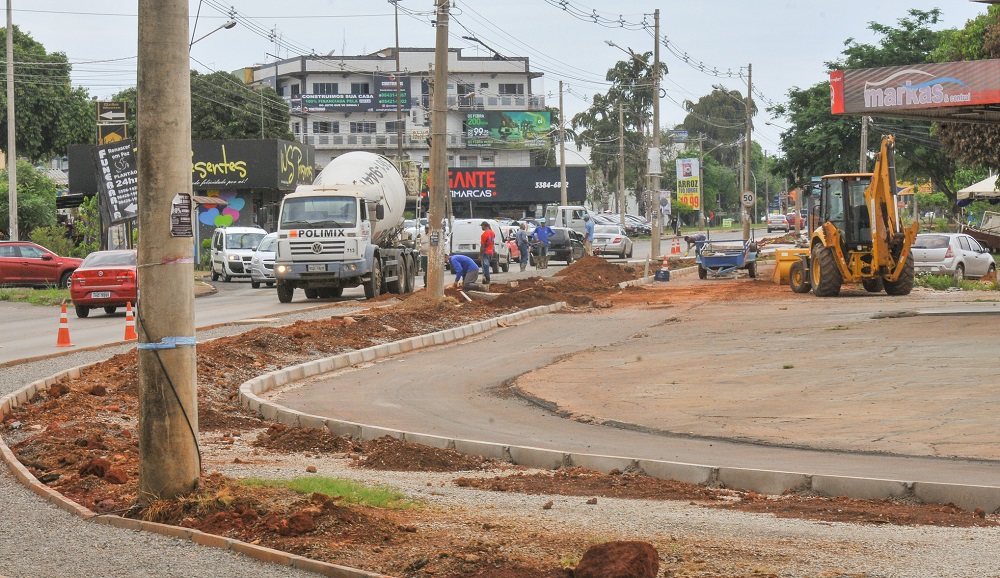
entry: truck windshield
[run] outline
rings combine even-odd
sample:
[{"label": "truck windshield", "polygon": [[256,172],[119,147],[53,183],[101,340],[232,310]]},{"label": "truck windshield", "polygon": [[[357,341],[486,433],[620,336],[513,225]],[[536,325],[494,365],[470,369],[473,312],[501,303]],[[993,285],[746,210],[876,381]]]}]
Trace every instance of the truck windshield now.
[{"label": "truck windshield", "polygon": [[279,227],[283,229],[288,228],[346,228],[355,227],[357,223],[357,199],[352,197],[305,197],[303,198],[285,199],[281,212]]}]

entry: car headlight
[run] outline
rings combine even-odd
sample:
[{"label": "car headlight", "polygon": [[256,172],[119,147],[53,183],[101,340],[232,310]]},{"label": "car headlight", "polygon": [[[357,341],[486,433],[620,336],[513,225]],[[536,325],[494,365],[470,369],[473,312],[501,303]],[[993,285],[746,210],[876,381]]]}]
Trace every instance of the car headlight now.
[{"label": "car headlight", "polygon": [[238,261],[240,260],[240,256],[239,255],[231,254],[226,258],[230,261]]}]

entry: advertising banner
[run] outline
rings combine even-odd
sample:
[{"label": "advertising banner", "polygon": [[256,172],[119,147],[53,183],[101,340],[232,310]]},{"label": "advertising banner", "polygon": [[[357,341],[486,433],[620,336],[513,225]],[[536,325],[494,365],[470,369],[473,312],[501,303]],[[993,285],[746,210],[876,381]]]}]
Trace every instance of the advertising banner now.
[{"label": "advertising banner", "polygon": [[549,134],[552,129],[550,112],[544,111],[481,111],[466,113],[466,146],[470,148],[547,148],[552,145]]},{"label": "advertising banner", "polygon": [[306,94],[290,99],[290,110],[294,112],[344,112],[396,112],[398,97],[401,111],[410,112],[410,77],[406,75],[373,75],[370,94]]},{"label": "advertising banner", "polygon": [[672,207],[671,203],[672,199],[672,191],[667,191],[661,190],[659,193],[659,205],[661,213],[664,217],[670,217],[672,211]]},{"label": "advertising banner", "polygon": [[[481,168],[449,168],[449,184],[453,200],[498,203],[510,202],[529,203],[559,203],[561,195],[560,167],[513,167]],[[586,166],[571,166],[566,168],[567,184],[567,199],[570,203],[579,204],[586,200]],[[426,189],[422,194],[426,197]]]},{"label": "advertising banner", "polygon": [[700,209],[699,183],[700,165],[698,158],[678,158],[676,161],[677,183],[677,198],[678,202],[684,203],[695,209]]},{"label": "advertising banner", "polygon": [[112,144],[95,147],[93,151],[95,165],[97,169],[99,190],[102,196],[100,206],[106,222],[112,224],[125,222],[137,218],[138,184],[138,170],[131,140],[123,140]]},{"label": "advertising banner", "polygon": [[839,70],[830,73],[831,95],[831,110],[833,114],[890,114],[903,111],[1000,103],[1000,59],[959,62],[933,63],[865,69]]}]

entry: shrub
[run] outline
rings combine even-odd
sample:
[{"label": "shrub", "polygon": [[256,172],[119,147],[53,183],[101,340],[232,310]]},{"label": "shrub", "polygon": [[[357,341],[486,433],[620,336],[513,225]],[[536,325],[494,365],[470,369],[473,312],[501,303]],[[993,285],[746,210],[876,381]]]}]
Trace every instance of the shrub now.
[{"label": "shrub", "polygon": [[68,236],[68,232],[65,226],[57,224],[57,225],[38,227],[32,230],[29,236],[31,241],[48,249],[61,256],[70,256],[74,249],[74,245],[72,241]]}]

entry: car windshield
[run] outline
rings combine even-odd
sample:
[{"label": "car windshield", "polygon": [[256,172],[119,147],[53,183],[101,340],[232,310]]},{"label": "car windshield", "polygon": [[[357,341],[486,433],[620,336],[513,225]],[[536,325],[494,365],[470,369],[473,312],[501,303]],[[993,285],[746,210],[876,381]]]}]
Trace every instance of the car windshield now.
[{"label": "car windshield", "polygon": [[122,266],[137,266],[137,260],[136,253],[133,251],[98,251],[87,256],[80,267],[99,267]]},{"label": "car windshield", "polygon": [[940,249],[947,248],[950,240],[948,236],[942,235],[918,235],[913,244],[913,248],[926,249]]},{"label": "car windshield", "polygon": [[260,243],[256,250],[261,251],[268,252],[266,251],[274,252],[274,246],[277,241],[277,236],[266,236]]},{"label": "car windshield", "polygon": [[226,233],[226,249],[253,249],[257,247],[265,235],[264,233],[258,233],[249,232],[245,233]]}]

